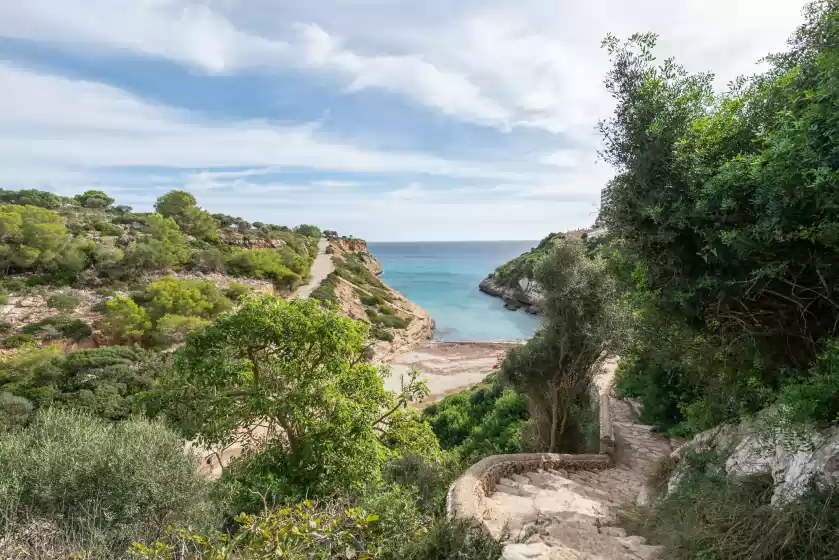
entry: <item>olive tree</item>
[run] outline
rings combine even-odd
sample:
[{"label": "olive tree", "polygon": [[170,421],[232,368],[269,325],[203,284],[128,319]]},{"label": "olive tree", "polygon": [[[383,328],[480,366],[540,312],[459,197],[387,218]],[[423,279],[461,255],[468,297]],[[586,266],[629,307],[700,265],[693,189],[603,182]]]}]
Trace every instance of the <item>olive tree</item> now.
[{"label": "olive tree", "polygon": [[557,237],[554,248],[536,268],[536,278],[546,294],[546,322],[526,345],[510,350],[502,365],[502,373],[506,380],[526,394],[535,413],[540,440],[548,452],[555,452],[569,424],[569,414],[573,406],[589,389],[593,375],[605,357],[618,330],[615,324],[617,319],[615,294],[601,258],[587,255],[582,241],[568,237]]}]

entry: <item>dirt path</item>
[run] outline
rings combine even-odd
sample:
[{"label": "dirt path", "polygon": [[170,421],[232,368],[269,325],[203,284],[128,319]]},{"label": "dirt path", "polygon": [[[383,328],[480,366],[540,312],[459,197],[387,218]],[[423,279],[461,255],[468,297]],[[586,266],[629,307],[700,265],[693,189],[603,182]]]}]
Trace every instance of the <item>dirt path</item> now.
[{"label": "dirt path", "polygon": [[324,238],[319,241],[318,248],[318,253],[312,266],[308,283],[298,288],[291,297],[294,298],[308,299],[312,293],[330,273],[334,271],[334,266],[331,255],[326,253],[329,242]]}]

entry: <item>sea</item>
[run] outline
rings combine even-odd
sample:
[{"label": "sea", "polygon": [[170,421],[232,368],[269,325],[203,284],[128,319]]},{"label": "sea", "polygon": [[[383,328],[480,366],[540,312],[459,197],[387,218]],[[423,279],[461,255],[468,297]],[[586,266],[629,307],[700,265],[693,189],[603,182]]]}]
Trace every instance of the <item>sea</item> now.
[{"label": "sea", "polygon": [[525,340],[533,335],[539,324],[539,318],[520,310],[515,312],[505,309],[501,299],[478,291],[478,284],[498,266],[536,246],[539,241],[495,241],[488,242],[370,242],[367,249],[383,264],[382,280],[430,313],[436,324],[434,338],[443,341],[502,341]]}]

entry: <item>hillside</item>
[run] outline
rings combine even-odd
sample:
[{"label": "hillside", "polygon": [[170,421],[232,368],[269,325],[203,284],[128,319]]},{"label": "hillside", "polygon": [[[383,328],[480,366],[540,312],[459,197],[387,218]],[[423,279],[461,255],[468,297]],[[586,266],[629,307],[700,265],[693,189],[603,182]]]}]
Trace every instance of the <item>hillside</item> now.
[{"label": "hillside", "polygon": [[385,361],[397,353],[415,346],[431,338],[435,323],[428,313],[378,278],[382,271],[381,263],[368,251],[364,240],[332,237],[329,248],[335,269],[312,295],[316,299],[336,304],[344,315],[371,325],[371,336],[377,340],[371,347],[373,361]]},{"label": "hillside", "polygon": [[535,270],[537,265],[550,251],[554,245],[556,239],[569,235],[579,237],[582,232],[552,233],[540,241],[536,247],[498,267],[479,283],[479,289],[483,292],[503,299],[506,308],[513,311],[523,308],[528,313],[537,314],[543,311],[545,300],[544,294],[535,278]]}]

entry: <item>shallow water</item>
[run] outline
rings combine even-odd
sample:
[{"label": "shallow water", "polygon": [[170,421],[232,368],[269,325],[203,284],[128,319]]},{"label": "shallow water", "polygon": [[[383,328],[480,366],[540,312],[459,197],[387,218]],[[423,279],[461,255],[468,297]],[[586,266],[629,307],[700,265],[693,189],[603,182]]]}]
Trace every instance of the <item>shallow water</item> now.
[{"label": "shallow water", "polygon": [[429,312],[436,322],[435,338],[446,341],[477,341],[522,340],[532,336],[538,325],[539,319],[522,311],[512,312],[504,308],[501,300],[478,291],[478,283],[498,266],[535,246],[538,241],[499,241],[495,242],[369,243],[368,248],[383,264],[383,280]]}]

